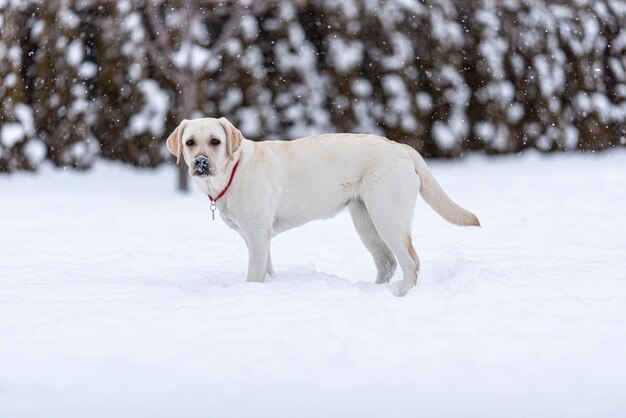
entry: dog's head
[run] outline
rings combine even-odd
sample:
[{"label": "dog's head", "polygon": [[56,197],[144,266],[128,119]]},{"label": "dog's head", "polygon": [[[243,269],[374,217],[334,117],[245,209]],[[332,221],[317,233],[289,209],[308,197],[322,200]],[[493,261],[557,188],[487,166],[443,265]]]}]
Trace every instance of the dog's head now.
[{"label": "dog's head", "polygon": [[240,131],[236,128],[225,118],[215,119],[211,117],[191,120],[183,120],[168,138],[166,144],[169,151],[176,156],[178,165],[182,156],[189,167],[190,175],[204,178],[215,174],[225,168],[228,162],[234,160],[239,150],[243,137]]}]

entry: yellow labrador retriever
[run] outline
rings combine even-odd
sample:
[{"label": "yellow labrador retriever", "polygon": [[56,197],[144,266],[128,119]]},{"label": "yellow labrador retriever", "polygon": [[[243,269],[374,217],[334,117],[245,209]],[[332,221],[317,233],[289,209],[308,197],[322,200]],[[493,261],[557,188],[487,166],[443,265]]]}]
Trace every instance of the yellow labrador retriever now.
[{"label": "yellow labrador retriever", "polygon": [[463,226],[479,226],[479,221],[475,215],[454,203],[445,193],[432,175],[423,159],[413,148],[375,135],[357,134],[331,134],[317,135],[290,141],[271,141],[255,142],[248,140],[226,119],[203,118],[194,120],[183,120],[167,140],[167,147],[179,162],[182,157],[188,165],[190,174],[202,191],[210,197],[213,212],[217,206],[224,222],[243,236],[249,251],[247,281],[261,282],[273,272],[270,253],[270,239],[280,233],[313,220],[331,217],[348,207],[356,229],[365,246],[373,256],[377,271],[376,283],[386,283],[392,277],[398,262],[403,270],[403,281],[399,294],[404,295],[416,284],[419,260],[412,244],[410,228],[418,191],[433,209],[448,222]]}]

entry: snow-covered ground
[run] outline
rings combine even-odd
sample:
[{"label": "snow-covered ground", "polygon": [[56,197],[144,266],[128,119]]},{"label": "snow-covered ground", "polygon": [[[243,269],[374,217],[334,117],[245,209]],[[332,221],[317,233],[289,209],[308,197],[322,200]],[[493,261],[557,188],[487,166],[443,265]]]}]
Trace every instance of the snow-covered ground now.
[{"label": "snow-covered ground", "polygon": [[208,199],[196,191],[185,196],[174,191],[175,177],[173,167],[141,171],[103,162],[85,174],[47,167],[38,173],[0,177],[0,417],[472,417],[623,417],[626,410],[626,152],[601,154],[486,158],[474,156],[459,162],[431,162],[431,168],[451,197],[480,216],[483,229],[463,229],[445,223],[420,199],[413,227],[414,243],[423,263],[418,286],[403,299],[393,295],[390,286],[373,284],[375,272],[371,259],[356,236],[347,213],[293,230],[273,240],[275,275],[263,284],[245,284],[246,249],[240,237],[218,220],[211,222]]}]

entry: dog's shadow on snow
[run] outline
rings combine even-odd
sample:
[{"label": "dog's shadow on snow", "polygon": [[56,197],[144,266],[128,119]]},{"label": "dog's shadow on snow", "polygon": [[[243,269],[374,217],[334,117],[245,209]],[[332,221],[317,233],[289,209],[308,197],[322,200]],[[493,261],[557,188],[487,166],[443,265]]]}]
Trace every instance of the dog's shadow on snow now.
[{"label": "dog's shadow on snow", "polygon": [[309,292],[314,291],[319,292],[326,291],[349,290],[353,289],[372,294],[387,293],[394,296],[398,296],[402,280],[384,284],[377,284],[369,277],[365,280],[354,281],[335,275],[308,268],[303,267],[282,271],[278,271],[267,277],[263,283],[248,283],[245,278],[245,274],[229,272],[216,272],[205,278],[209,283],[225,289],[243,289],[263,292],[267,291],[272,292],[278,291]]},{"label": "dog's shadow on snow", "polygon": [[[361,280],[347,278],[306,267],[301,267],[283,271],[279,271],[267,277],[263,283],[247,283],[245,272],[239,272],[215,270],[208,274],[196,270],[185,275],[185,281],[175,280],[179,287],[186,290],[199,291],[207,291],[207,285],[219,287],[223,291],[228,292],[233,291],[237,292],[270,293],[274,292],[289,293],[325,292],[345,290],[357,290],[364,293],[375,294],[388,294],[392,296],[398,296],[402,282],[402,275],[400,271],[396,272],[389,283],[381,284],[374,283],[374,277],[365,277]],[[483,270],[472,261],[463,259],[450,263],[435,261],[421,271],[417,281],[417,286],[410,291],[405,297],[418,294],[423,290],[433,290],[443,288],[470,288],[476,285],[476,280],[483,276]]]}]

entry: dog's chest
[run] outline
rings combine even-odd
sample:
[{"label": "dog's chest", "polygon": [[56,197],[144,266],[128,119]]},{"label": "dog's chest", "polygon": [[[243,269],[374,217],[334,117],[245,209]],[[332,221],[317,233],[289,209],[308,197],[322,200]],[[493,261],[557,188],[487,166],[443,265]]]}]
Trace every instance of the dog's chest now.
[{"label": "dog's chest", "polygon": [[237,230],[241,229],[238,226],[236,221],[234,217],[229,215],[229,213],[220,209],[220,217],[226,225],[232,229]]}]

